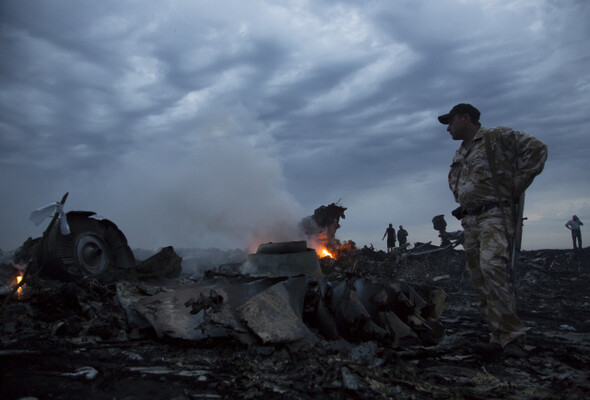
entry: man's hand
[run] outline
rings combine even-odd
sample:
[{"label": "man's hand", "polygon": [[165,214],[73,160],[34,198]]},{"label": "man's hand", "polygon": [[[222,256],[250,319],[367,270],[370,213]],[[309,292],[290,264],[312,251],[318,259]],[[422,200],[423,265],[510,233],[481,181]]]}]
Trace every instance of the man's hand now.
[{"label": "man's hand", "polygon": [[452,211],[452,215],[459,220],[461,220],[464,216],[463,210],[461,206],[458,207]]}]

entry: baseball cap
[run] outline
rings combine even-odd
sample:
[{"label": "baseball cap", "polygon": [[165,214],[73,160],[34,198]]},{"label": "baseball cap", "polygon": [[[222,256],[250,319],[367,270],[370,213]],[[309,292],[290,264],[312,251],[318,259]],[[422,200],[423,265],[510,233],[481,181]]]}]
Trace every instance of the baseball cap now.
[{"label": "baseball cap", "polygon": [[442,115],[438,116],[438,120],[443,124],[447,125],[450,121],[453,116],[459,114],[464,114],[466,113],[470,115],[475,118],[475,120],[479,121],[480,111],[470,104],[465,103],[461,103],[454,106],[449,113]]}]

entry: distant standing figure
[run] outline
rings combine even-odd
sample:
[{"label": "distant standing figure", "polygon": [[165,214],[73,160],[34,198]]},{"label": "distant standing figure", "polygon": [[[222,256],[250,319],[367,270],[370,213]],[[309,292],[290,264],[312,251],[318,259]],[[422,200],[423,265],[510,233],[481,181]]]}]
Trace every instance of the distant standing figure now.
[{"label": "distant standing figure", "polygon": [[404,226],[400,225],[398,231],[397,236],[399,244],[400,247],[406,244],[407,243],[407,239],[408,233],[403,227]]},{"label": "distant standing figure", "polygon": [[574,249],[580,248],[581,249],[582,247],[581,228],[580,228],[583,224],[576,215],[573,215],[571,220],[566,223],[565,226],[567,228],[571,231],[572,240]]},{"label": "distant standing figure", "polygon": [[391,252],[395,246],[396,238],[396,233],[394,228],[393,228],[391,223],[390,223],[383,236],[382,241],[387,235],[387,253]]}]

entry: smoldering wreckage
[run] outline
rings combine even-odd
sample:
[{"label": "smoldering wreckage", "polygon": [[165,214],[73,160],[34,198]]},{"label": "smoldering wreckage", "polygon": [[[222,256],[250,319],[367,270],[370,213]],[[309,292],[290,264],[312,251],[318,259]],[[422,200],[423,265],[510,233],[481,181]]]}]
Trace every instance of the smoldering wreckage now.
[{"label": "smoldering wreckage", "polygon": [[[455,249],[462,241],[461,232],[447,232],[443,215],[433,218],[433,227],[439,232],[440,246],[425,242],[399,248],[388,254],[366,247],[359,249],[352,240],[342,243],[334,236],[346,209],[336,203],[321,207],[300,223],[310,240],[260,244],[255,254],[238,251],[216,251],[215,261],[194,250],[181,256],[170,246],[140,262],[115,224],[90,212],[64,212],[57,202],[52,223],[42,238],[29,239],[0,265],[2,304],[0,324],[0,391],[3,399],[40,398],[186,399],[209,398],[408,398],[421,399],[442,398],[583,399],[590,395],[590,300],[586,286],[590,273],[587,248],[575,254],[568,250],[520,251],[514,270],[519,313],[528,327],[525,359],[506,358],[487,347],[488,330],[479,313],[477,299],[464,268],[464,251]],[[26,273],[26,284],[14,285]]]}]

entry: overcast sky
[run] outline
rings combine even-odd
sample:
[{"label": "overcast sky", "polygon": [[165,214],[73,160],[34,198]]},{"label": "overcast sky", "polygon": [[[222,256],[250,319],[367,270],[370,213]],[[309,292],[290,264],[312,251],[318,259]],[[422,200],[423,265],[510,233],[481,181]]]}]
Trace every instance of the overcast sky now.
[{"label": "overcast sky", "polygon": [[575,213],[584,222],[583,238],[590,237],[590,186],[590,2],[585,0],[538,0],[256,1],[78,1],[4,0],[0,2],[0,225],[0,249],[16,249],[28,236],[41,236],[46,224],[37,227],[28,219],[31,211],[70,193],[64,210],[92,210],[118,224],[132,246],[153,249],[163,246],[188,247],[247,248],[265,241],[296,240],[295,224],[316,208],[339,200],[348,209],[337,238],[386,249],[381,239],[389,222],[409,230],[409,241],[441,243],[430,222],[435,215],[444,214],[450,231],[461,228],[449,212],[456,207],[447,182],[448,167],[458,145],[435,118],[460,102],[468,102],[480,109],[484,127],[507,126],[535,135],[550,147],[545,170],[527,190],[523,249],[571,248],[571,237],[563,224]]}]

